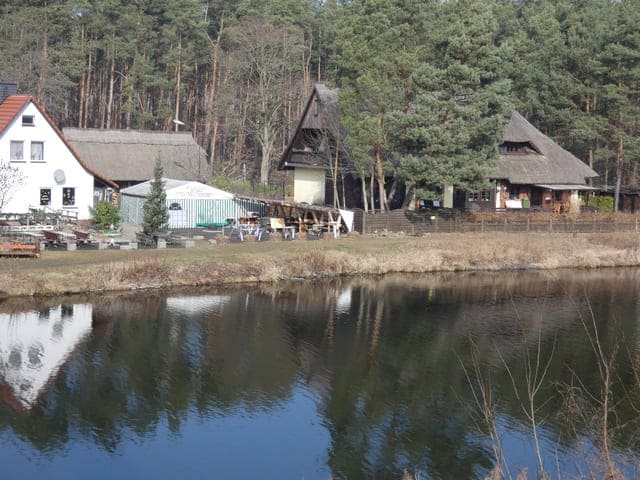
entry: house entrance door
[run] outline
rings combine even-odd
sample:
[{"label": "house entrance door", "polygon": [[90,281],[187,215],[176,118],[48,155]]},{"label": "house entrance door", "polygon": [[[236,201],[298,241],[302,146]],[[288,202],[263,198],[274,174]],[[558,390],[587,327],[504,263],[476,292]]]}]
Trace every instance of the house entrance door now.
[{"label": "house entrance door", "polygon": [[542,199],[543,193],[542,189],[533,187],[531,191],[531,207],[542,207]]}]

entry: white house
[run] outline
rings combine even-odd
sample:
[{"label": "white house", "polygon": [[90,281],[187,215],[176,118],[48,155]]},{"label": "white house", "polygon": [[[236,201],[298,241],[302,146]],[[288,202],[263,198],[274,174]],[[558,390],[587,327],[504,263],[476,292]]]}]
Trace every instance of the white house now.
[{"label": "white house", "polygon": [[108,191],[119,188],[116,183],[91,169],[79,156],[66,140],[57,126],[45,111],[31,95],[9,95],[0,105],[0,164],[18,168],[22,173],[23,177],[19,186],[11,190],[0,206],[0,213],[28,213],[30,209],[41,209],[65,212],[81,221],[91,217],[89,208],[93,206],[95,199],[103,199]]}]

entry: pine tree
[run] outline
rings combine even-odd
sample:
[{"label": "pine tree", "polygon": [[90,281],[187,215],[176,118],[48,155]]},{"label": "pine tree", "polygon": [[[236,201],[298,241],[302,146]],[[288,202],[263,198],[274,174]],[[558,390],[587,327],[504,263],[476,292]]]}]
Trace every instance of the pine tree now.
[{"label": "pine tree", "polygon": [[163,168],[159,158],[157,159],[154,171],[154,179],[151,181],[149,194],[146,199],[143,208],[144,213],[143,220],[143,233],[150,234],[166,231],[168,227],[168,212],[166,206],[166,200],[165,183],[163,179]]},{"label": "pine tree", "polygon": [[388,120],[393,147],[400,156],[398,173],[410,189],[423,198],[439,198],[443,186],[452,185],[462,189],[479,190],[483,185],[485,177],[497,158],[502,131],[510,109],[510,83],[500,76],[503,52],[501,47],[495,43],[494,34],[496,27],[491,6],[482,0],[442,4],[443,22],[433,25],[435,35],[431,62],[422,64],[412,77],[414,95],[407,110],[395,112]]},{"label": "pine tree", "polygon": [[365,177],[370,177],[371,208],[375,208],[374,199],[376,189],[381,211],[388,208],[386,179],[394,168],[387,143],[389,130],[386,124],[386,117],[390,112],[407,108],[411,85],[409,80],[416,65],[423,61],[423,45],[437,2],[424,2],[413,0],[357,0],[348,4],[340,21],[337,35],[338,58],[336,65],[339,77],[341,119],[347,133],[344,143],[350,153],[363,184],[363,203],[367,209]]}]

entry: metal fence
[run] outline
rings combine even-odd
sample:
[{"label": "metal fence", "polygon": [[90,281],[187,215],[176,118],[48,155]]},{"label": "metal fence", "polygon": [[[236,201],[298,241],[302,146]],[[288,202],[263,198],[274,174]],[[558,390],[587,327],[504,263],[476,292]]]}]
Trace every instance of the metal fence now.
[{"label": "metal fence", "polygon": [[521,215],[500,214],[491,219],[483,220],[469,218],[454,211],[430,212],[417,212],[402,210],[395,210],[387,212],[372,213],[356,210],[353,228],[360,233],[401,232],[410,235],[419,235],[427,233],[473,233],[492,232],[515,233],[537,232],[544,233],[595,233],[640,232],[640,221],[638,217],[627,215],[616,217],[610,215],[602,216],[595,214],[571,217],[550,214],[545,217],[538,216],[525,218]]}]

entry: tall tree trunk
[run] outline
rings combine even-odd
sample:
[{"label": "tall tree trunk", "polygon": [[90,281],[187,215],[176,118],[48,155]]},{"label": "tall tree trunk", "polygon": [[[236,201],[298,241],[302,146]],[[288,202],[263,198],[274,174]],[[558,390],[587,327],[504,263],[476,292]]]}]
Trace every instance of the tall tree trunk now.
[{"label": "tall tree trunk", "polygon": [[109,129],[112,127],[111,123],[113,103],[114,92],[115,76],[115,59],[116,55],[115,38],[115,32],[112,37],[112,52],[109,75],[109,86],[108,97],[106,107],[106,113],[105,128]]},{"label": "tall tree trunk", "polygon": [[260,169],[260,182],[265,185],[268,184],[270,169],[270,159],[273,146],[274,137],[269,126],[265,123],[262,127],[262,137],[260,142],[262,147],[262,151]]},{"label": "tall tree trunk", "polygon": [[623,161],[623,157],[624,143],[622,138],[619,138],[618,142],[616,160],[616,180],[614,198],[614,212],[619,212],[619,202],[621,183],[622,179]]},{"label": "tall tree trunk", "polygon": [[37,96],[40,103],[44,105],[46,104],[45,91],[45,87],[48,76],[48,23],[48,18],[47,9],[48,3],[46,0],[43,4],[43,11],[45,12],[42,25],[42,43],[41,60],[37,91]]},{"label": "tall tree trunk", "polygon": [[204,136],[209,139],[209,162],[213,170],[216,153],[218,126],[219,124],[218,117],[214,110],[214,105],[216,98],[219,81],[219,47],[222,34],[224,30],[224,15],[222,15],[220,21],[218,35],[214,43],[210,37],[207,37],[212,48],[211,63],[211,78],[205,108],[206,113],[204,131]]},{"label": "tall tree trunk", "polygon": [[362,189],[363,207],[365,212],[369,211],[368,203],[367,190],[366,179],[364,174],[360,175],[361,181]]},{"label": "tall tree trunk", "polygon": [[[181,55],[182,39],[180,35],[178,45],[178,62],[176,68],[176,88],[175,97],[176,99],[175,104],[175,108],[174,119],[179,120],[180,118],[180,105],[181,101],[180,97],[181,81]],[[177,132],[179,128],[179,124],[175,123],[175,131]]]},{"label": "tall tree trunk", "polygon": [[384,172],[382,164],[382,149],[380,144],[376,142],[375,149],[375,175],[372,175],[372,179],[377,176],[378,192],[380,207],[380,211],[386,211],[388,207],[386,200],[386,195],[384,183]]},{"label": "tall tree trunk", "polygon": [[337,183],[339,167],[340,167],[339,162],[339,155],[340,147],[339,138],[336,138],[335,157],[334,164],[332,170],[332,175],[334,198],[333,206],[336,208],[340,208],[339,196]]},{"label": "tall tree trunk", "polygon": [[386,197],[386,204],[388,210],[390,205],[391,201],[395,195],[397,190],[398,183],[397,179],[394,178],[393,182],[389,191],[389,192]]},{"label": "tall tree trunk", "polygon": [[[388,206],[385,189],[385,173],[383,168],[382,159],[382,145],[378,141],[375,146],[376,168],[377,172],[378,192],[380,200],[380,210],[384,211],[388,210]],[[381,133],[384,127],[384,120],[382,114],[378,118],[378,126]]]},{"label": "tall tree trunk", "polygon": [[84,103],[83,115],[81,121],[81,128],[87,128],[87,121],[88,117],[89,105],[91,93],[92,71],[93,58],[91,50],[88,57],[88,63],[86,71],[86,85],[84,94],[85,98],[83,99]]},{"label": "tall tree trunk", "polygon": [[370,207],[372,211],[375,211],[375,170],[373,165],[371,165],[370,170],[370,189],[369,193],[370,195],[370,201],[371,205]]},{"label": "tall tree trunk", "polygon": [[[589,144],[588,149],[588,161],[589,167],[593,169],[594,155],[594,149],[592,144]],[[586,107],[585,109],[587,114],[590,114],[591,110],[591,98],[587,96],[586,103]],[[590,186],[594,185],[593,184],[593,179],[591,178],[590,177],[588,181]]]}]

